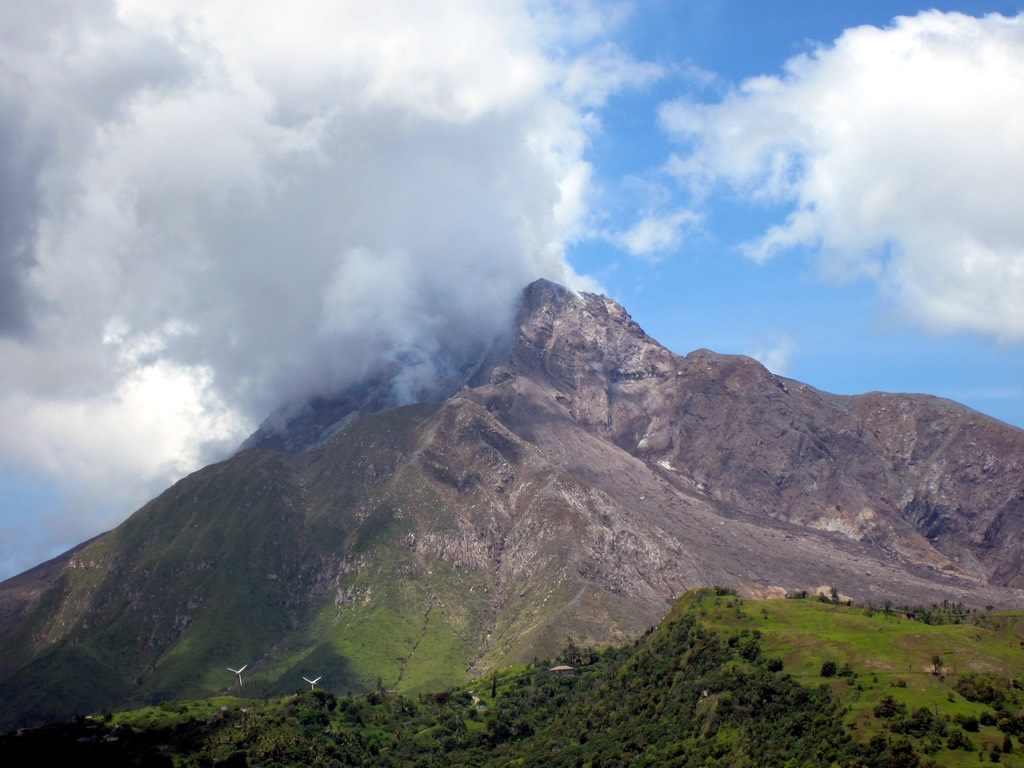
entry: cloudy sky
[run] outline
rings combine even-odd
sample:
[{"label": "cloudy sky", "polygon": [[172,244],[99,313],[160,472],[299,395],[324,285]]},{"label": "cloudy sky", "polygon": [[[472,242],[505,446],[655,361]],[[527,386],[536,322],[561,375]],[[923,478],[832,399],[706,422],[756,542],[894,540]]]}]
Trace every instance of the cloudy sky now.
[{"label": "cloudy sky", "polygon": [[110,527],[183,474],[229,453],[276,405],[339,387],[384,364],[402,360],[412,383],[429,381],[436,352],[486,339],[502,326],[519,288],[539,276],[620,300],[647,331],[680,354],[698,347],[754,355],[773,370],[834,392],[923,391],[950,397],[1024,427],[1024,15],[1024,2],[940,2],[926,6],[895,0],[646,0],[619,2],[250,0],[9,0],[0,32],[0,579]]}]

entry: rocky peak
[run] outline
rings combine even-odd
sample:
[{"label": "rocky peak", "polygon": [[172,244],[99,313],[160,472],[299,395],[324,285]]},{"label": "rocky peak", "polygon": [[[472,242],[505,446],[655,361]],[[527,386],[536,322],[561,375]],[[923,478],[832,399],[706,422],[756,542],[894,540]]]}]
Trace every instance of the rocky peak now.
[{"label": "rocky peak", "polygon": [[886,553],[989,582],[1018,587],[1024,585],[1020,536],[1024,531],[1024,484],[1018,472],[1024,464],[1024,433],[958,404],[924,395],[878,394],[839,397],[776,375],[749,357],[697,350],[683,357],[672,353],[646,335],[619,304],[601,295],[577,294],[543,280],[527,287],[519,316],[519,336],[506,366],[494,369],[488,385],[465,394],[486,405],[508,425],[608,492],[615,492],[611,472],[593,471],[592,449],[568,444],[572,424],[640,459],[680,491],[696,491],[730,513],[753,514],[874,544]]},{"label": "rocky peak", "polygon": [[[607,493],[615,493],[613,473],[601,470],[617,449],[640,461],[680,492],[700,494],[729,512],[765,517],[810,529],[834,532],[854,541],[871,541],[885,550],[947,570],[1014,586],[1022,585],[1022,557],[1015,538],[1021,530],[1024,490],[1018,471],[1024,462],[1024,433],[955,404],[919,395],[835,396],[774,374],[749,357],[696,350],[683,357],[670,352],[645,333],[622,306],[605,296],[573,291],[547,280],[536,280],[522,291],[513,327],[487,347],[453,354],[449,377],[420,400],[440,402],[456,395],[484,406],[508,428]],[[397,406],[392,384],[398,368],[333,397],[314,400],[284,419],[270,420],[246,443],[297,453],[326,444],[348,429],[357,417]]]},{"label": "rocky peak", "polygon": [[[631,338],[655,346],[619,304],[603,296],[575,292],[543,278],[526,285],[520,296],[514,326],[486,344],[467,349],[447,349],[435,363],[437,369],[444,372],[432,386],[414,393],[415,402],[442,402],[467,387],[485,384],[494,370],[540,373],[547,371],[572,387],[569,369],[591,370],[602,375],[619,376],[616,355],[607,355],[608,350],[620,352],[637,346],[624,340]],[[361,414],[374,413],[407,403],[407,396],[396,393],[404,367],[400,362],[336,393],[284,405],[272,414],[242,446],[242,450],[260,445],[291,453],[301,453],[329,441]]]},{"label": "rocky peak", "polygon": [[511,351],[509,366],[515,374],[539,376],[560,390],[583,391],[607,388],[607,384],[627,380],[670,376],[674,370],[673,355],[644,333],[620,304],[605,296],[586,293],[575,293],[545,280],[532,283],[524,292],[518,318],[518,341]]},{"label": "rocky peak", "polygon": [[550,280],[542,278],[529,283],[522,291],[517,312],[517,324],[521,325],[534,315],[541,313],[549,314],[567,302],[572,302],[580,298],[580,294]]}]

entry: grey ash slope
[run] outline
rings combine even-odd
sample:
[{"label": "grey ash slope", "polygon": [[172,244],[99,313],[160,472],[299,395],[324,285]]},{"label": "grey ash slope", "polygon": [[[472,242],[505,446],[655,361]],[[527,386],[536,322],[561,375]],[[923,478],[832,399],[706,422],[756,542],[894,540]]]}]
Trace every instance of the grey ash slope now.
[{"label": "grey ash slope", "polygon": [[369,686],[377,678],[403,689],[443,686],[462,676],[557,650],[568,634],[584,645],[624,641],[659,621],[670,600],[696,585],[723,584],[755,596],[832,585],[859,600],[1021,605],[1024,433],[947,401],[927,397],[877,394],[840,398],[773,375],[753,360],[701,351],[678,357],[645,335],[618,303],[539,281],[526,287],[511,337],[446,367],[453,375],[423,403],[398,408],[387,376],[265,425],[235,457],[186,477],[113,531],[55,561],[0,585],[0,722],[73,714],[75,710],[215,692],[229,683],[220,667],[251,661],[253,686],[290,691],[300,673],[325,674],[324,684],[341,691]]},{"label": "grey ash slope", "polygon": [[[845,540],[866,543],[877,555],[993,586],[1024,587],[1022,564],[1024,517],[1024,432],[953,402],[924,395],[869,394],[852,397],[834,396],[774,375],[752,359],[698,350],[685,357],[674,355],[646,336],[619,305],[601,296],[575,296],[549,283],[529,287],[520,320],[521,336],[508,365],[493,372],[490,385],[464,394],[485,404],[513,429],[558,458],[558,462],[610,493],[628,484],[627,455],[649,476],[685,498],[707,500],[720,515],[793,524],[809,537],[813,531],[836,532]],[[566,440],[582,427],[586,440]],[[622,465],[623,478],[608,469]],[[599,462],[591,452],[609,454]],[[636,498],[646,493],[641,482]]]}]

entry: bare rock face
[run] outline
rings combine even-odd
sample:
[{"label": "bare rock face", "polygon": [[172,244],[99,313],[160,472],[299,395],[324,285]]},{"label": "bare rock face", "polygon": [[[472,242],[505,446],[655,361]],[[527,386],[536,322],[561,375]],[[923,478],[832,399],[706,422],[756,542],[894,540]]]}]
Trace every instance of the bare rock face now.
[{"label": "bare rock face", "polygon": [[443,687],[457,677],[555,652],[570,635],[582,646],[626,641],[660,620],[670,601],[690,588],[718,584],[758,598],[830,586],[858,601],[1013,606],[1024,605],[1024,432],[947,401],[921,395],[835,396],[771,373],[752,359],[700,350],[679,357],[648,337],[621,306],[604,296],[574,293],[546,280],[526,287],[512,332],[489,348],[451,355],[446,379],[417,403],[400,407],[390,371],[340,394],[276,413],[233,458],[184,478],[113,531],[0,586],[0,725],[124,704],[215,692],[220,667],[249,660],[254,680],[267,691],[290,691],[300,670],[327,675],[339,691],[371,687],[376,679],[403,690]]},{"label": "bare rock face", "polygon": [[[684,357],[673,354],[645,335],[620,306],[603,296],[578,295],[541,281],[527,288],[519,317],[520,335],[507,366],[495,369],[489,385],[464,393],[496,412],[504,423],[548,452],[578,476],[615,495],[628,483],[613,470],[629,457],[639,461],[653,486],[636,488],[636,496],[657,496],[656,488],[671,488],[680,498],[699,499],[714,513],[770,526],[777,522],[795,526],[809,542],[821,532],[835,534],[821,541],[857,542],[881,559],[894,559],[994,587],[1021,587],[1024,517],[1024,432],[949,401],[923,395],[870,394],[856,397],[835,396],[775,375],[750,358],[698,350]],[[594,443],[617,458],[598,459]]]}]

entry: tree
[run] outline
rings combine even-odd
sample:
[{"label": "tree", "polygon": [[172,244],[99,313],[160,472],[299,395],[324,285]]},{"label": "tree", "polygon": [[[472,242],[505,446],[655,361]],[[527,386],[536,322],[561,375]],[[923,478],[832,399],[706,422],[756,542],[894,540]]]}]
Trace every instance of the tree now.
[{"label": "tree", "polygon": [[830,660],[823,663],[820,673],[821,677],[834,677],[838,670],[836,662]]},{"label": "tree", "polygon": [[562,650],[562,658],[565,663],[572,666],[579,666],[581,662],[582,656],[580,649],[575,643],[572,637],[567,637],[566,644]]},{"label": "tree", "polygon": [[971,741],[961,729],[953,729],[946,743],[947,748],[951,750],[960,749],[967,752],[973,752],[975,748]]},{"label": "tree", "polygon": [[897,700],[891,696],[884,696],[873,711],[875,716],[880,718],[891,719],[902,717],[906,714],[906,705],[902,702]]}]

